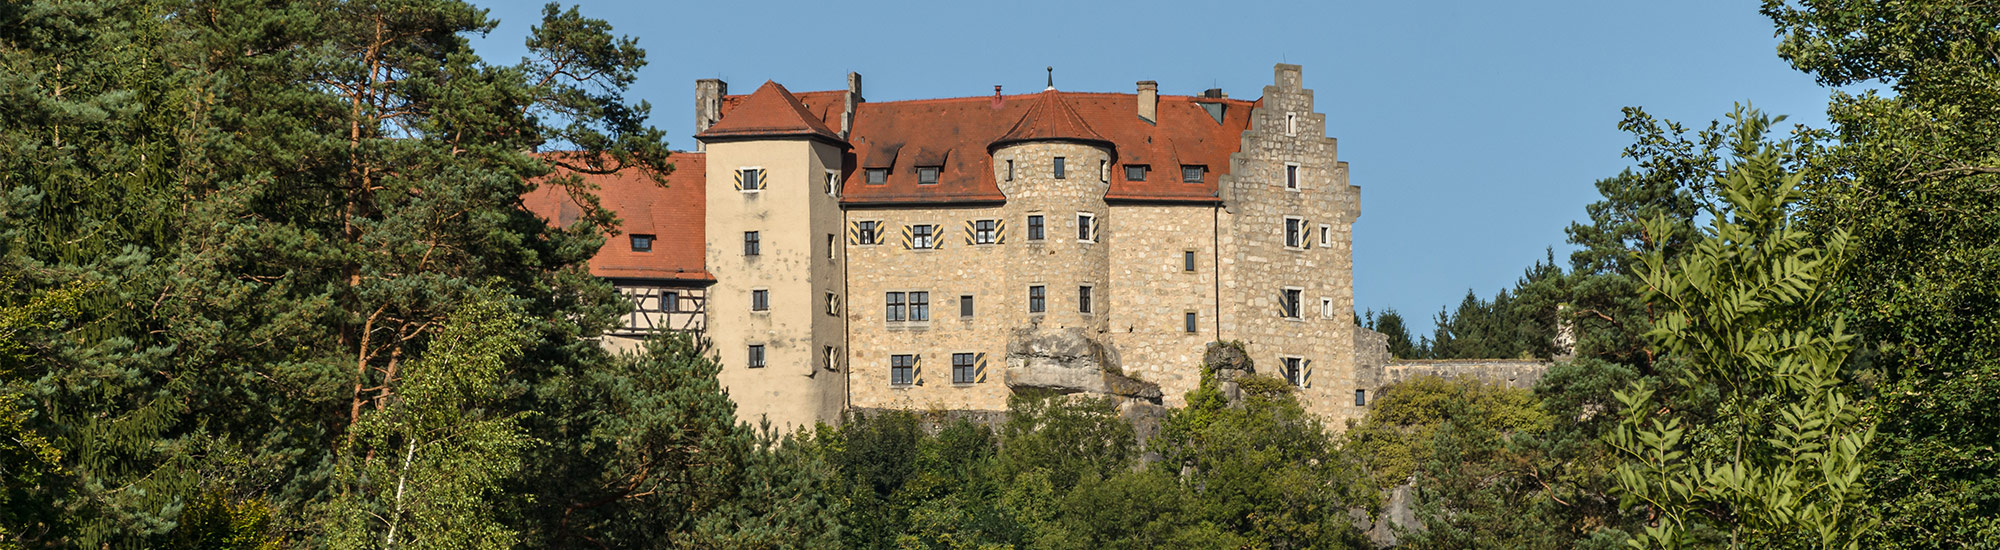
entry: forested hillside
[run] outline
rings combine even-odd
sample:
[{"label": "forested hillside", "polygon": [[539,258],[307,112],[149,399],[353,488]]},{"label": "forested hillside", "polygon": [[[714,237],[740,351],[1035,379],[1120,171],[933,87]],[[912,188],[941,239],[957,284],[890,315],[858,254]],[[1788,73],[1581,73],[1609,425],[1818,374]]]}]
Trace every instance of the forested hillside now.
[{"label": "forested hillside", "polygon": [[1389,388],[1353,426],[1327,426],[1304,412],[1280,379],[1214,372],[1145,440],[1105,401],[1051,395],[1017,395],[1003,425],[935,422],[919,413],[883,413],[789,435],[738,422],[704,342],[660,336],[636,354],[611,355],[594,342],[629,305],[584,267],[620,222],[599,208],[560,228],[520,208],[524,193],[550,186],[595,205],[581,174],[675,170],[665,133],[648,124],[649,106],[624,99],[647,55],[640,45],[575,9],[550,5],[525,39],[530,56],[511,66],[479,58],[467,38],[495,27],[484,11],[460,1],[16,0],[0,6],[0,548],[1363,548],[1392,488],[1410,486],[1419,527],[1398,533],[1406,548],[2000,548],[2000,160],[2000,9],[1974,1],[1764,1],[1782,44],[1774,54],[1828,86],[1869,85],[1878,91],[1830,93],[1828,129],[1799,127],[1747,106],[1692,127],[1627,108],[1629,169],[1596,182],[1602,198],[1575,215],[1567,261],[1548,255],[1505,292],[1437,314],[1437,332],[1412,338],[1397,311],[1361,314],[1401,358],[1553,357],[1557,327],[1572,327],[1576,346],[1532,391],[1426,378]]}]

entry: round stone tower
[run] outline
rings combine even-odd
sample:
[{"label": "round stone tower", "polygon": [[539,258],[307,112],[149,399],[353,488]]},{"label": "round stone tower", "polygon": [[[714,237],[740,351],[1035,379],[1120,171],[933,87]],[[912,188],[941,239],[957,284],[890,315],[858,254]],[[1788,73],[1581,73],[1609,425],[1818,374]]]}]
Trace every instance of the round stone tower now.
[{"label": "round stone tower", "polygon": [[1018,326],[1033,332],[1076,330],[1094,341],[1106,330],[1111,293],[1119,291],[1110,287],[1108,241],[1115,237],[1106,202],[1109,169],[1116,164],[1115,149],[1110,141],[1089,128],[1055,89],[1044,90],[1012,129],[990,145],[996,181],[1006,198],[1007,219],[1024,224],[1013,233],[1022,237],[1021,244],[1008,247],[1009,265],[994,267],[1007,275],[1010,288],[1020,296],[1022,321]]}]

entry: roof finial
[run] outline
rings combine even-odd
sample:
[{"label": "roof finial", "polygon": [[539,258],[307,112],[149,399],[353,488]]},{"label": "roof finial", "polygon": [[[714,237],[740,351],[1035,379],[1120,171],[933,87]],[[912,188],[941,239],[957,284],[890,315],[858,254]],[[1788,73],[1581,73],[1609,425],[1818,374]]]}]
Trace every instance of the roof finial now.
[{"label": "roof finial", "polygon": [[1048,73],[1048,82],[1045,91],[1051,90],[1055,90],[1053,83],[1053,67],[1049,66],[1047,69]]}]

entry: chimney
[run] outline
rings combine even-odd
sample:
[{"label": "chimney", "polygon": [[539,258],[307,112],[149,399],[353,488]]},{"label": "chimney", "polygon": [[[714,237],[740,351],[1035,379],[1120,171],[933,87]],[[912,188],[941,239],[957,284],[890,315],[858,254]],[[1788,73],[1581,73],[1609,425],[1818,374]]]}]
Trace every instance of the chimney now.
[{"label": "chimney", "polygon": [[995,93],[991,102],[991,108],[997,110],[1004,107],[1004,99],[1002,95],[1002,85],[995,85],[994,87]]},{"label": "chimney", "polygon": [[1158,95],[1156,82],[1148,80],[1137,82],[1137,116],[1149,123],[1157,123],[1157,99]]},{"label": "chimney", "polygon": [[[720,119],[722,98],[727,94],[727,83],[719,79],[701,79],[697,81],[696,100],[696,134],[702,133]],[[706,146],[696,139],[696,151],[704,151]]]},{"label": "chimney", "polygon": [[845,104],[841,122],[841,135],[843,139],[849,138],[858,104],[864,101],[862,94],[862,77],[856,72],[849,72],[848,77],[848,89],[845,100]]},{"label": "chimney", "polygon": [[1204,91],[1202,97],[1212,99],[1228,98],[1226,94],[1221,88],[1212,88]]}]

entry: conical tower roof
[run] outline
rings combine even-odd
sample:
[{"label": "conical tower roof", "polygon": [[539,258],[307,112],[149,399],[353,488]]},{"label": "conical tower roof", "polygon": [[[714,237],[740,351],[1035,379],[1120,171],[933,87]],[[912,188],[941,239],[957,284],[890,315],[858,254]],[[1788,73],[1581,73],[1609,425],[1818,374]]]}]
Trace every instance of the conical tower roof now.
[{"label": "conical tower roof", "polygon": [[714,125],[696,136],[700,138],[736,138],[786,136],[807,136],[822,137],[838,142],[843,141],[838,134],[830,130],[816,117],[810,114],[795,96],[781,85],[768,80],[761,87],[751,94]]},{"label": "conical tower roof", "polygon": [[1112,142],[1090,128],[1083,119],[1063,98],[1063,93],[1050,88],[1038,94],[1026,113],[1006,134],[989,144],[989,148],[996,148],[1010,143],[1030,141],[1065,141],[1082,142],[1109,146]]}]

